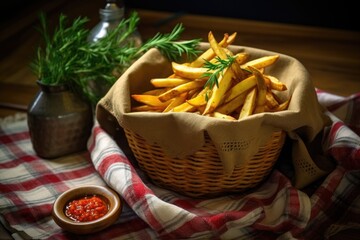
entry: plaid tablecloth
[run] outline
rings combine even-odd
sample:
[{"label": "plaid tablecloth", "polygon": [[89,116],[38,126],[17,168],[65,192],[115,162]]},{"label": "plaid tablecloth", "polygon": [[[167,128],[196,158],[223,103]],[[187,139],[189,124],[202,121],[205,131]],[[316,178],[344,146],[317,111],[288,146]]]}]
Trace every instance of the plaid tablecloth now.
[{"label": "plaid tablecloth", "polygon": [[[360,229],[360,93],[347,97],[336,96],[317,90],[319,102],[328,109],[333,122],[331,127],[324,129],[322,145],[326,157],[337,164],[335,169],[326,176],[320,179],[301,191],[293,187],[288,175],[278,165],[262,185],[246,193],[208,199],[191,199],[153,185],[132,162],[112,139],[96,123],[88,144],[88,151],[53,160],[47,160],[37,157],[32,148],[27,126],[26,118],[13,122],[0,121],[0,218],[2,223],[12,234],[14,239],[242,239],[325,239],[346,228]],[[69,188],[87,184],[108,185],[117,191],[125,201],[123,212],[115,224],[104,230],[95,234],[82,236],[69,233],[59,228],[51,218],[52,204],[58,195]],[[290,162],[290,159],[279,159],[279,163]]]}]

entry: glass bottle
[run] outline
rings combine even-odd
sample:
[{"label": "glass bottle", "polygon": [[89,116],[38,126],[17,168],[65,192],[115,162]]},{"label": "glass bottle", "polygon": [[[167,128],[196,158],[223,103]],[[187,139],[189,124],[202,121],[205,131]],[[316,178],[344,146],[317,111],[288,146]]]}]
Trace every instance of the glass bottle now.
[{"label": "glass bottle", "polygon": [[[105,7],[99,10],[100,18],[101,21],[90,31],[87,41],[91,42],[95,42],[104,37],[112,30],[116,28],[124,18],[125,10],[124,3],[120,0],[106,0]],[[90,90],[95,95],[100,97],[104,96],[111,87],[111,84],[101,79],[90,79],[88,82],[88,86]],[[142,46],[142,40],[140,35],[138,31],[134,31],[130,37],[128,37],[125,41],[133,42],[133,46],[138,47]]]},{"label": "glass bottle", "polygon": [[[91,30],[87,40],[90,42],[95,42],[100,39],[106,36],[107,33],[118,26],[118,25],[124,17],[125,11],[125,7],[122,1],[116,0],[106,0],[105,7],[99,10],[100,18],[101,21]],[[135,46],[140,46],[142,43],[141,37],[138,31],[135,31],[132,36],[127,41],[134,41]]]}]

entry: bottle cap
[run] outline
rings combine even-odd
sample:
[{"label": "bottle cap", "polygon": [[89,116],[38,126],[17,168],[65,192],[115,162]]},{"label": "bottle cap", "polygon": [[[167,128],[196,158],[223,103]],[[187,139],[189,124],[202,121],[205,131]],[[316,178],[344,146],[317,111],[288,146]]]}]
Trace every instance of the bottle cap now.
[{"label": "bottle cap", "polygon": [[107,0],[104,8],[99,10],[100,16],[101,19],[106,20],[113,20],[120,19],[124,17],[124,7],[121,6],[121,7],[118,6],[117,1],[113,0]]}]

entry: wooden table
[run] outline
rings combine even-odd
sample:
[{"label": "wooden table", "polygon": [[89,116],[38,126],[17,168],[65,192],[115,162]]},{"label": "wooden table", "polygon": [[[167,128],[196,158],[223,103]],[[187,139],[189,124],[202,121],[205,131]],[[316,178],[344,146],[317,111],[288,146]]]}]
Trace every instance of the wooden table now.
[{"label": "wooden table", "polygon": [[[137,9],[140,16],[139,30],[144,41],[159,32],[164,33],[170,32],[177,23],[183,23],[185,30],[182,34],[182,39],[200,38],[207,42],[207,34],[211,30],[218,39],[222,38],[223,34],[237,32],[238,36],[234,44],[238,45],[247,46],[269,50],[289,55],[298,59],[308,70],[316,87],[331,93],[343,96],[347,96],[360,91],[360,32],[357,32],[292,25],[236,19],[194,15],[183,15],[179,13],[156,12]],[[37,17],[33,15],[25,29],[18,26],[18,32],[14,33],[13,39],[7,39],[7,45],[1,46],[6,53],[0,60],[0,118],[20,111],[24,112],[37,91],[36,78],[29,69],[29,62],[33,58],[34,50],[39,43],[39,33],[33,29]],[[98,18],[98,4],[91,4],[87,6],[85,14],[91,19],[90,26],[94,25]],[[76,16],[76,8],[65,5],[60,8],[71,16]]]}]

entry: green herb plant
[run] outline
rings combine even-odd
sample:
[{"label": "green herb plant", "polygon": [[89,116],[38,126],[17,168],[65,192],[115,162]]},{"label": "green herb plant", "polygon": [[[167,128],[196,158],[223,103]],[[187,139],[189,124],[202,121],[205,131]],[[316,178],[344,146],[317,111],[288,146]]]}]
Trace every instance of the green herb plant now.
[{"label": "green herb plant", "polygon": [[137,26],[140,19],[136,12],[132,12],[128,18],[124,18],[115,29],[111,30],[105,37],[93,42],[87,40],[90,31],[86,28],[87,18],[79,17],[74,20],[70,26],[68,19],[65,15],[61,14],[59,18],[59,25],[52,34],[49,33],[46,18],[42,13],[40,17],[41,28],[40,31],[44,41],[44,46],[39,46],[35,60],[30,64],[33,71],[37,76],[39,81],[45,84],[54,85],[65,84],[93,104],[97,103],[104,93],[97,89],[100,87],[107,89],[111,87],[123,72],[136,60],[147,51],[152,48],[156,48],[171,61],[177,61],[185,55],[189,59],[194,58],[199,53],[198,46],[201,39],[195,39],[184,41],[179,41],[184,28],[182,24],[177,24],[170,33],[166,34],[158,33],[139,46],[136,46],[134,42],[128,40],[137,29]]},{"label": "green herb plant", "polygon": [[[202,77],[208,77],[208,81],[204,84],[204,88],[209,87],[207,88],[211,89],[216,85],[218,88],[218,79],[220,75],[224,72],[224,70],[231,66],[234,61],[236,60],[236,56],[232,56],[228,55],[226,59],[223,59],[218,56],[215,57],[215,62],[211,62],[205,59],[204,68],[208,68],[208,72],[204,73]],[[206,93],[205,97],[208,102],[208,96]]]}]

